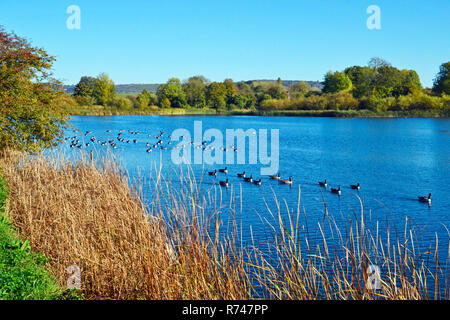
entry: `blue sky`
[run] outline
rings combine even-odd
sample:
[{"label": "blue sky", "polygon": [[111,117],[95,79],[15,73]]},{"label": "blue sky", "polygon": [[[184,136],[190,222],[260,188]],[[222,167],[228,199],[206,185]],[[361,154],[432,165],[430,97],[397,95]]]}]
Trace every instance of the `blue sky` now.
[{"label": "blue sky", "polygon": [[[31,40],[34,45],[42,47],[57,58],[54,68],[55,77],[69,84],[75,84],[82,75],[95,76],[102,72],[108,73],[116,83],[161,83],[172,77],[183,79],[200,74],[214,81],[221,81],[228,77],[237,80],[265,79],[308,80],[321,80],[328,70],[341,70],[350,65],[365,65],[372,56],[382,57],[398,68],[416,69],[424,86],[431,86],[440,64],[450,60],[450,0],[419,1],[415,0],[289,0],[284,1],[250,0],[212,0],[130,1],[44,0],[40,1],[18,0],[12,1],[0,0],[0,22],[5,28]],[[67,8],[71,5],[78,5],[81,10],[81,30],[70,30],[66,28]],[[378,5],[381,10],[381,30],[369,30],[366,26],[368,5]]]}]

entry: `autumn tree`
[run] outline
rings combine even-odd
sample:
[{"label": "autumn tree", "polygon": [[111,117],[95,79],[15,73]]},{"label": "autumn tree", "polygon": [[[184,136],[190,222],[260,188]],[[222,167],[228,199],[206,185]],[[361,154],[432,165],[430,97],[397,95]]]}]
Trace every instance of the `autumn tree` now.
[{"label": "autumn tree", "polygon": [[0,25],[0,149],[4,150],[8,148],[33,152],[54,146],[62,139],[64,130],[68,124],[62,108],[67,101],[60,83],[52,79],[50,71],[55,58],[47,54],[43,49],[31,46],[26,39],[20,37],[14,33],[8,33]]}]

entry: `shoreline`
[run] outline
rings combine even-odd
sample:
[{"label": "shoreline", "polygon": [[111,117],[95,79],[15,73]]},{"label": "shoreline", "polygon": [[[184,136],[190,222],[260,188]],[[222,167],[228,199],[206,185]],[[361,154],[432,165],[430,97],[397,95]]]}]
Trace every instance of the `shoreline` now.
[{"label": "shoreline", "polygon": [[70,116],[110,116],[133,115],[146,115],[150,116],[154,115],[163,116],[254,116],[277,117],[317,117],[340,118],[378,118],[382,119],[407,118],[436,118],[443,119],[450,118],[450,111],[446,110],[438,113],[435,112],[419,111],[410,112],[398,111],[374,112],[369,110],[314,110],[288,110],[268,111],[246,110],[230,110],[223,112],[218,112],[213,109],[183,109],[135,110],[129,111],[113,109],[105,109],[101,110],[97,109],[87,110],[83,109],[79,110],[72,110],[66,113]]}]

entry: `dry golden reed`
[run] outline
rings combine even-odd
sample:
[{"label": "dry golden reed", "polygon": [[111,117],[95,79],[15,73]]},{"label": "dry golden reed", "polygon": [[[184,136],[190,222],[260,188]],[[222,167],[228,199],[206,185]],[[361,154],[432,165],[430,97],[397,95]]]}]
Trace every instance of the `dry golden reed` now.
[{"label": "dry golden reed", "polygon": [[[2,156],[1,165],[9,187],[9,216],[21,236],[29,240],[32,248],[50,258],[49,267],[61,286],[65,286],[69,275],[65,272],[69,266],[76,265],[81,268],[82,290],[86,298],[93,299],[246,299],[248,295],[239,265],[231,262],[227,256],[215,256],[210,242],[202,238],[195,228],[182,228],[182,220],[186,226],[192,218],[186,216],[182,206],[178,206],[179,231],[172,230],[173,238],[168,239],[166,227],[159,216],[149,217],[148,212],[136,192],[130,189],[126,176],[119,173],[119,169],[113,163],[103,163],[99,168],[84,160],[74,164],[61,158],[50,160],[41,156],[33,157],[22,155],[11,156]],[[162,209],[155,214],[162,214]]]},{"label": "dry golden reed", "polygon": [[[360,213],[351,215],[346,227],[340,229],[325,207],[323,221],[318,223],[321,235],[317,243],[313,242],[304,226],[308,225],[306,212],[300,210],[300,188],[297,213],[286,206],[286,213],[274,193],[276,212],[268,211],[263,219],[272,234],[265,244],[242,246],[238,230],[243,230],[233,218],[233,207],[238,205],[232,195],[227,204],[222,204],[221,189],[212,188],[207,192],[190,172],[167,179],[157,170],[150,180],[144,203],[139,181],[131,183],[114,158],[104,158],[95,162],[83,157],[74,162],[59,154],[45,157],[6,152],[0,158],[0,164],[9,187],[9,200],[8,213],[22,238],[29,239],[32,248],[50,258],[49,268],[61,286],[65,286],[68,278],[67,268],[75,264],[81,268],[82,291],[87,299],[251,299],[258,298],[281,299],[449,299],[448,266],[438,262],[438,244],[425,252],[419,250],[417,236],[406,220],[401,238],[396,230],[392,235],[388,226],[387,239],[378,234],[378,221],[375,230],[368,228],[362,202]],[[384,269],[379,291],[367,289],[368,267],[373,264]],[[231,221],[224,222],[219,218],[224,210],[229,210]]]}]

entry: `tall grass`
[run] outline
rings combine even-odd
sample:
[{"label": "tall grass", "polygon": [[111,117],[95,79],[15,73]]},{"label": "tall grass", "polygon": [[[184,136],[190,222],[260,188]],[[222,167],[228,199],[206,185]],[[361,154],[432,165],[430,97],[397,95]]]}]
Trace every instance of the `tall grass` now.
[{"label": "tall grass", "polygon": [[[276,213],[269,210],[263,219],[274,240],[263,244],[253,242],[247,246],[242,243],[242,227],[234,218],[237,203],[230,192],[230,199],[224,199],[220,188],[204,189],[201,182],[189,170],[166,177],[157,168],[152,174],[145,197],[139,183],[132,183],[119,165],[111,157],[94,162],[84,157],[74,162],[62,156],[47,157],[8,153],[4,154],[0,161],[10,189],[9,216],[23,238],[29,239],[32,248],[51,258],[50,267],[60,285],[65,285],[69,276],[66,272],[69,266],[76,265],[82,269],[82,292],[87,299],[234,299],[268,298],[273,299],[440,299],[449,297],[449,283],[443,280],[448,275],[445,267],[439,264],[437,246],[425,252],[420,251],[414,229],[406,222],[402,238],[397,232],[393,239],[388,231],[385,239],[375,230],[367,227],[363,205],[359,213],[350,215],[346,230],[341,228],[326,210],[323,221],[318,222],[322,240],[315,244],[307,231],[307,213],[300,210],[300,201],[296,212],[283,207],[275,195]],[[380,290],[367,289],[368,267],[373,264],[379,266],[382,273]],[[222,221],[223,212],[227,212],[228,221]],[[446,287],[439,287],[444,282]]]}]

